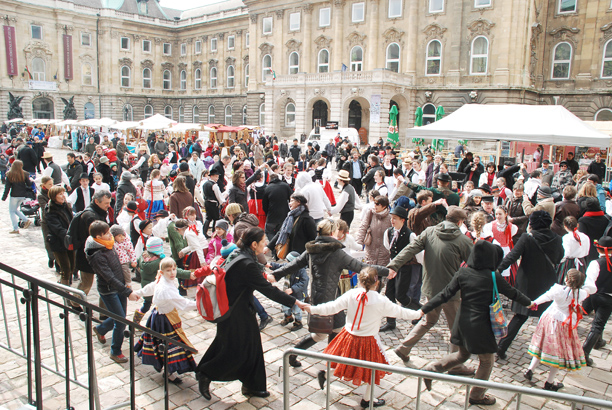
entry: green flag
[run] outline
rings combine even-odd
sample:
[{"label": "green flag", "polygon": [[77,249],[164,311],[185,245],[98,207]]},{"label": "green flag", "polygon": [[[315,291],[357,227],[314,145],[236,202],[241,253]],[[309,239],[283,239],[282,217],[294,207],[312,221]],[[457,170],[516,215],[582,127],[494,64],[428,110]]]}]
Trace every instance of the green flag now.
[{"label": "green flag", "polygon": [[393,105],[389,112],[389,126],[387,138],[387,142],[393,143],[394,148],[399,141],[399,131],[397,121],[398,110],[396,105]]}]

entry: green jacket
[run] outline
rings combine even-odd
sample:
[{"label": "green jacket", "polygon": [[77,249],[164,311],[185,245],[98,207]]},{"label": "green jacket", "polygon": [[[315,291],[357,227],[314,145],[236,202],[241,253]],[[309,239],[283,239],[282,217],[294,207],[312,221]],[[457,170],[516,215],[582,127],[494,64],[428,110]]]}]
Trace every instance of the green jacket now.
[{"label": "green jacket", "polygon": [[[411,189],[417,194],[421,191],[427,190],[433,193],[433,202],[437,201],[436,200],[444,198],[449,206],[453,205],[458,206],[460,205],[460,200],[459,195],[455,193],[449,189],[441,189],[432,187],[428,188],[411,182],[405,181],[404,183],[407,187]],[[447,212],[445,207],[439,204],[435,213],[431,216],[435,223],[440,222],[444,220]]]},{"label": "green jacket", "polygon": [[168,238],[171,248],[172,258],[176,261],[180,260],[178,253],[183,249],[188,246],[187,242],[183,237],[183,236],[179,234],[175,227],[175,223],[171,222],[168,226]]},{"label": "green jacket", "polygon": [[[138,258],[138,265],[140,269],[141,279],[141,287],[143,288],[151,282],[155,281],[157,274],[159,270],[159,266],[162,259],[158,256],[147,253],[149,252],[144,252],[142,256]],[[177,271],[177,278],[182,279],[190,279],[191,271],[178,268]]]}]

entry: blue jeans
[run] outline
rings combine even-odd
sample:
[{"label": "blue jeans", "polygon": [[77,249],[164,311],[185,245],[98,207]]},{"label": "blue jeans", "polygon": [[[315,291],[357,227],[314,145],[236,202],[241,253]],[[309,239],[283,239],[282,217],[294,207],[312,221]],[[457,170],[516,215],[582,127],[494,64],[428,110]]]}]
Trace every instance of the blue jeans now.
[{"label": "blue jeans", "polygon": [[20,209],[20,205],[25,201],[26,197],[9,197],[9,213],[12,225],[14,231],[19,230],[19,224],[18,226],[19,219],[25,222],[29,219],[22,213]]},{"label": "blue jeans", "polygon": [[301,321],[302,317],[302,313],[301,309],[296,305],[298,304],[294,304],[291,308],[284,306],[282,306],[282,309],[285,316],[288,316],[293,315],[296,321]]},{"label": "blue jeans", "polygon": [[257,314],[262,320],[268,318],[268,315],[264,308],[261,304],[256,297],[253,297],[253,301]]},{"label": "blue jeans", "polygon": [[[98,333],[104,335],[112,329],[113,329],[111,348],[111,354],[117,356],[121,355],[121,349],[124,337],[125,324],[117,322],[111,318],[107,318],[104,322],[97,327]],[[124,318],[126,317],[127,297],[121,296],[115,292],[116,293],[104,294],[100,294],[100,296],[105,305],[107,310],[119,316]]]}]

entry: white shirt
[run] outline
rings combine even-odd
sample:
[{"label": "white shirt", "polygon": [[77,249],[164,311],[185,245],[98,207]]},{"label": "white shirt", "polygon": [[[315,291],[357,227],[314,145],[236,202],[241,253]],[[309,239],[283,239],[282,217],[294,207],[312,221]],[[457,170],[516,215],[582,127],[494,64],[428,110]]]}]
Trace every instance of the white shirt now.
[{"label": "white shirt", "polygon": [[[336,205],[332,207],[330,213],[333,215],[341,212],[345,205],[349,199],[349,194],[346,190],[342,190],[340,194],[336,199]],[[357,193],[355,193],[355,209],[359,210],[363,208],[363,205]]]},{"label": "white shirt", "polygon": [[[600,267],[598,262],[594,259],[588,266],[586,273],[586,277],[585,286],[586,286],[587,281],[591,281],[595,285],[600,272]],[[608,293],[608,295],[612,296],[612,294]],[[596,290],[592,292],[593,293],[597,292],[596,291]]]},{"label": "white shirt", "polygon": [[[53,169],[48,166],[42,171],[40,179],[37,179],[36,182],[40,183],[40,182],[44,176],[52,177]],[[70,180],[62,169],[60,167],[61,175],[61,179],[62,183],[68,186],[70,186]]]},{"label": "white shirt", "polygon": [[172,221],[170,217],[166,217],[157,221],[157,222],[153,227],[152,231],[152,235],[159,238],[166,239],[168,236],[168,226],[173,220]]},{"label": "white shirt", "polygon": [[96,193],[97,192],[101,190],[105,190],[109,192],[111,191],[110,188],[110,186],[106,183],[101,183],[99,184],[95,183],[91,185],[91,189],[92,187]]},{"label": "white shirt", "polygon": [[423,170],[419,171],[414,170],[414,167],[413,169],[415,172],[411,178],[411,182],[417,184],[422,185],[424,184],[426,179],[426,175],[424,171]]},{"label": "white shirt", "polygon": [[[552,315],[554,319],[563,322],[569,317],[569,306],[574,296],[577,298],[576,303],[580,303],[591,294],[596,292],[595,284],[587,278],[583,287],[577,291],[572,291],[569,287],[557,284],[553,285],[548,291],[533,301],[539,305],[550,301],[554,302],[545,310],[544,314]],[[573,323],[577,322],[576,321],[575,313],[573,313]]]},{"label": "white shirt", "polygon": [[362,245],[358,244],[352,235],[346,234],[343,240],[339,240],[344,246],[343,251],[356,259],[361,259],[365,257],[365,252]]},{"label": "white shirt", "polygon": [[[383,246],[389,251],[391,247],[391,243],[389,241],[387,233],[386,234],[386,230],[383,236]],[[419,264],[423,264],[424,256],[424,250],[415,255],[416,260]],[[417,236],[413,231],[410,235],[410,242],[411,242],[417,238]],[[396,231],[394,228],[394,232]]]},{"label": "white shirt", "polygon": [[582,243],[580,243],[575,239],[573,234],[569,233],[565,234],[562,238],[562,242],[564,250],[564,256],[562,260],[563,261],[568,258],[581,258],[585,257],[589,254],[590,250],[590,240],[588,236],[580,231],[576,231]]},{"label": "white shirt", "polygon": [[136,294],[141,297],[153,296],[152,303],[156,306],[157,310],[160,314],[167,314],[171,312],[175,309],[182,310],[195,310],[197,307],[196,302],[183,297],[178,292],[178,280],[168,280],[163,274],[158,281],[153,281],[143,288],[134,292]]},{"label": "white shirt", "polygon": [[533,197],[534,194],[540,186],[541,184],[541,180],[537,178],[529,178],[524,184],[524,194],[526,194],[529,198]]},{"label": "white shirt", "polygon": [[307,200],[308,209],[311,217],[316,220],[321,219],[325,216],[325,210],[330,211],[332,210],[331,203],[320,183],[315,183],[311,181],[311,182],[302,187],[299,191]]},{"label": "white shirt", "polygon": [[184,254],[187,255],[195,251],[198,257],[201,266],[205,266],[205,258],[202,250],[208,247],[208,242],[202,233],[196,234],[192,229],[187,228],[183,237],[187,242],[188,246],[184,248],[180,251]]},{"label": "white shirt", "polygon": [[74,189],[68,198],[68,202],[72,205],[76,204],[78,190],[81,190],[83,193],[84,202],[84,206],[86,209],[89,205],[91,201],[89,186],[88,187],[84,189],[80,186],[78,188]]}]

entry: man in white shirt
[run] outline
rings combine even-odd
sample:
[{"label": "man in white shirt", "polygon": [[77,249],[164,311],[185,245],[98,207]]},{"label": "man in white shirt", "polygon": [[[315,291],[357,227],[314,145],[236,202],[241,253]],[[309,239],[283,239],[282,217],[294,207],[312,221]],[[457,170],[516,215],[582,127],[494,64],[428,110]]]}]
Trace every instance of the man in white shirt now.
[{"label": "man in white shirt", "polygon": [[[46,166],[42,172],[40,179],[45,176],[52,177],[54,185],[64,184],[69,191],[70,189],[70,180],[66,174],[58,165],[53,162],[53,155],[49,152],[45,152],[42,158],[45,162]],[[36,182],[39,182],[38,178]]]},{"label": "man in white shirt", "polygon": [[296,179],[296,193],[299,193],[307,199],[308,208],[310,215],[317,224],[325,217],[325,211],[331,212],[331,204],[321,184],[313,182],[311,176],[306,172],[300,172]]},{"label": "man in white shirt", "polygon": [[79,212],[82,211],[90,205],[91,199],[95,193],[94,189],[89,186],[89,179],[88,174],[82,173],[79,180],[80,186],[74,190],[68,198],[68,202],[72,205],[75,212]]}]

